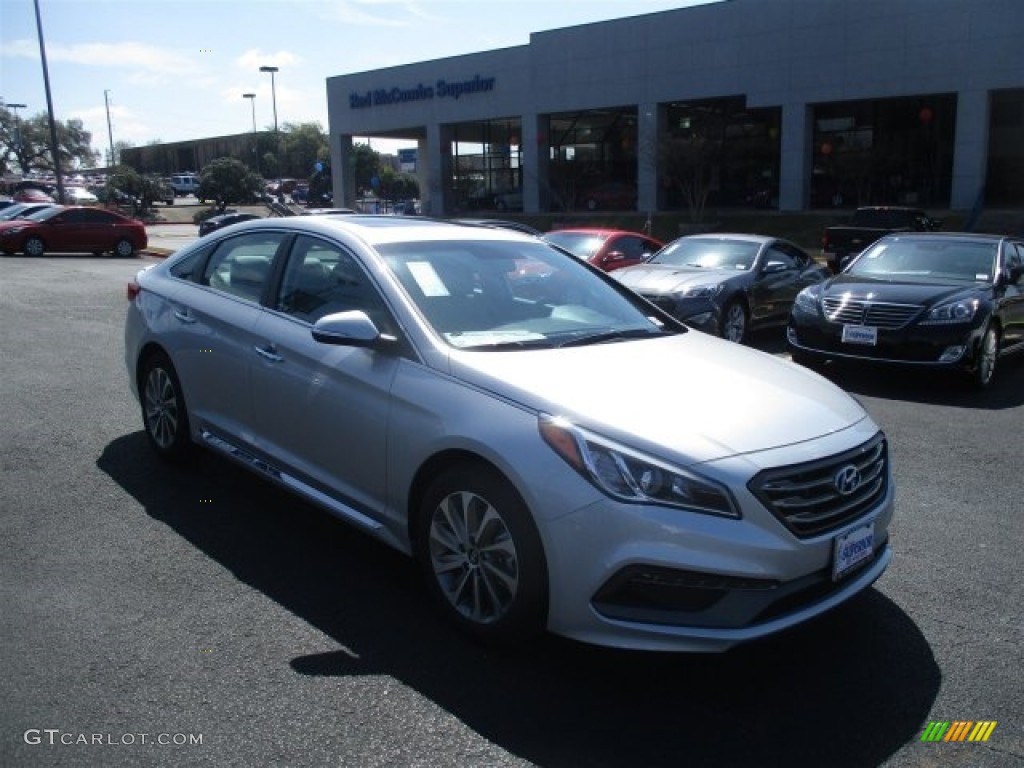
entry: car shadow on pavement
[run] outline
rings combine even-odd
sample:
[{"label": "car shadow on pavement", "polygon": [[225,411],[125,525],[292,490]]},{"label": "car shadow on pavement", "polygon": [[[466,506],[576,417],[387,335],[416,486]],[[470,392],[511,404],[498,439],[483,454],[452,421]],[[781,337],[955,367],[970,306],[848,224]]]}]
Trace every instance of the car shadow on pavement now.
[{"label": "car shadow on pavement", "polygon": [[[139,502],[145,511],[237,577],[338,642],[337,651],[279,659],[299,676],[392,676],[503,749],[538,766],[577,768],[581,766],[862,766],[879,764],[919,735],[941,684],[941,674],[927,641],[910,617],[880,591],[873,588],[839,609],[800,628],[718,655],[657,654],[601,649],[549,636],[515,651],[486,649],[459,635],[428,608],[413,561],[219,457],[202,453],[183,466],[166,466],[153,457],[140,431],[109,443],[96,464]],[[200,507],[199,499],[216,499]]]}]

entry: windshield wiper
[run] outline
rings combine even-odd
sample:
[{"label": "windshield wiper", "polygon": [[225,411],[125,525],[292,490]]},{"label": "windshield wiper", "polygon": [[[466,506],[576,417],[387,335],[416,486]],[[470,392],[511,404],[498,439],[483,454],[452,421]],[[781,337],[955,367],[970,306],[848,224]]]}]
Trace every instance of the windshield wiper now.
[{"label": "windshield wiper", "polygon": [[570,339],[557,345],[560,348],[564,347],[579,346],[631,339],[660,337],[673,334],[667,331],[644,329],[630,329],[628,330],[615,330],[585,335]]},{"label": "windshield wiper", "polygon": [[458,348],[462,350],[473,351],[504,351],[517,349],[538,348],[551,348],[554,346],[550,340],[546,339],[530,339],[526,340],[512,340],[474,345],[463,346]]}]

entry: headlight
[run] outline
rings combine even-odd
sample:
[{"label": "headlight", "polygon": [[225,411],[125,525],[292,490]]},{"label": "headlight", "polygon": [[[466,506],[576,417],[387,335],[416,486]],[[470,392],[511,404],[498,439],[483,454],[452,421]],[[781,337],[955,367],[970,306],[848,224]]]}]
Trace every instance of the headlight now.
[{"label": "headlight", "polygon": [[539,418],[539,430],[545,441],[571,466],[603,492],[622,501],[634,503],[651,503],[733,518],[740,518],[740,512],[727,488],[695,473],[672,466],[579,428],[564,419],[542,414]]},{"label": "headlight", "polygon": [[799,292],[794,301],[794,309],[813,314],[817,314],[819,310],[818,305],[818,296],[817,292],[814,288],[808,287]]},{"label": "headlight", "polygon": [[724,287],[720,282],[716,284],[708,284],[689,287],[682,290],[679,295],[686,298],[712,298],[718,295]]},{"label": "headlight", "polygon": [[2,235],[7,236],[18,234],[26,228],[23,226],[18,227],[14,227],[7,229],[3,230]]},{"label": "headlight", "polygon": [[978,299],[971,299],[937,306],[930,311],[920,324],[953,324],[968,323],[972,321],[979,305]]}]

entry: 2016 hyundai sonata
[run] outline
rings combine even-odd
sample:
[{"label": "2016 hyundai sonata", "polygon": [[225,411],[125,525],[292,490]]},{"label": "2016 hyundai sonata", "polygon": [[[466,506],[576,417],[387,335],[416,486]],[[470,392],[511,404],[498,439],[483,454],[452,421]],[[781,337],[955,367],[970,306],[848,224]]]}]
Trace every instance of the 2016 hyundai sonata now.
[{"label": "2016 hyundai sonata", "polygon": [[[689,330],[594,268],[535,238],[504,230],[397,217],[354,216],[265,219],[212,233],[129,283],[125,360],[149,441],[159,455],[174,460],[198,443],[249,468],[419,560],[433,601],[456,624],[478,638],[509,641],[548,631],[584,641],[640,649],[713,651],[790,627],[837,606],[875,581],[892,558],[887,534],[895,500],[885,436],[855,400],[817,375],[790,362]],[[615,396],[594,382],[613,382]]]}]

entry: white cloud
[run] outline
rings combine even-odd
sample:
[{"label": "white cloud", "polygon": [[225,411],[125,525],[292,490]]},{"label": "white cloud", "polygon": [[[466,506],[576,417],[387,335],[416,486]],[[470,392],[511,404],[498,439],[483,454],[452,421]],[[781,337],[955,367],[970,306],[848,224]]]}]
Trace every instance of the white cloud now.
[{"label": "white cloud", "polygon": [[264,52],[259,49],[249,49],[235,59],[236,66],[240,69],[250,71],[261,76],[265,74],[258,71],[261,66],[274,66],[284,69],[298,66],[302,61],[301,57],[289,51]]},{"label": "white cloud", "polygon": [[[80,43],[71,45],[47,43],[46,50],[48,61],[73,63],[77,65],[114,68],[142,76],[174,76],[191,75],[202,71],[192,57],[181,51],[131,41],[112,43]],[[3,54],[8,56],[37,59],[39,55],[38,42],[22,39],[3,46]]]}]

